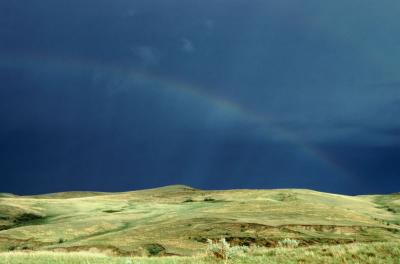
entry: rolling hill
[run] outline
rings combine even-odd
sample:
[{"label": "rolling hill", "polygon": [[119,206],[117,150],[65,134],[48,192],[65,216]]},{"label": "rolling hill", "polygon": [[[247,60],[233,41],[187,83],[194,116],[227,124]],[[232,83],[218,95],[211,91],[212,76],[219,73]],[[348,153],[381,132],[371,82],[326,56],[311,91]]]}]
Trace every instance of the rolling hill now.
[{"label": "rolling hill", "polygon": [[400,194],[360,196],[347,196],[300,189],[256,190],[231,190],[211,191],[194,189],[186,186],[177,185],[153,189],[119,193],[71,192],[34,196],[0,195],[0,252],[19,250],[50,251],[69,252],[95,250],[113,255],[130,256],[156,255],[161,256],[190,256],[204,252],[207,239],[217,240],[223,236],[231,245],[256,245],[266,247],[276,247],[279,241],[285,238],[292,238],[298,240],[301,246],[347,244],[355,242],[398,242],[400,238]]}]

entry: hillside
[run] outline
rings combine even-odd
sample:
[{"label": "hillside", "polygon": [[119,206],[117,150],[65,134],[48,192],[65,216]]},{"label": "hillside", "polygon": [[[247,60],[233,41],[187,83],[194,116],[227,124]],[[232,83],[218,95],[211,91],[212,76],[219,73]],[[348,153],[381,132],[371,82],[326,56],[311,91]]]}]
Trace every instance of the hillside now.
[{"label": "hillside", "polygon": [[18,196],[6,195],[0,196],[0,251],[24,250],[71,251],[93,250],[118,255],[193,255],[204,251],[206,239],[218,239],[224,236],[230,244],[253,245],[275,247],[278,241],[284,238],[294,238],[300,241],[301,246],[328,244],[345,244],[355,242],[395,242],[400,240],[400,194],[361,196],[346,196],[299,189],[261,190],[236,190],[214,191],[197,190],[186,186],[177,185],[153,189],[120,193],[75,192],[35,196]]}]

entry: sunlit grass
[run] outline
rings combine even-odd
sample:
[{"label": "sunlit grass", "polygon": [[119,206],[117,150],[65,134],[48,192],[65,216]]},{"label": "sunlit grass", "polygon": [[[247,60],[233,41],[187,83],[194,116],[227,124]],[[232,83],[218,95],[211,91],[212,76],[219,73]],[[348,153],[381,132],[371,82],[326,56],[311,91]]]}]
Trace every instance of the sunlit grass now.
[{"label": "sunlit grass", "polygon": [[203,254],[190,257],[113,257],[98,253],[84,252],[65,253],[57,252],[16,252],[0,253],[0,263],[9,264],[23,263],[28,264],[107,264],[192,264],[233,263],[253,264],[262,263],[276,264],[281,263],[319,263],[324,264],[359,263],[374,264],[378,263],[387,264],[396,264],[400,263],[400,243],[396,242],[388,243],[371,243],[355,244],[332,246],[318,246],[294,248],[279,248],[269,249],[257,247],[250,248],[249,252],[245,254],[241,254],[228,260],[219,260],[212,256]]},{"label": "sunlit grass", "polygon": [[[224,237],[232,246],[249,244],[273,248],[284,242],[297,241],[300,250],[313,245],[331,245],[335,244],[396,241],[400,239],[400,218],[397,210],[398,196],[377,197],[373,196],[344,196],[299,189],[269,190],[242,190],[212,191],[196,190],[183,186],[171,186],[157,189],[120,193],[101,194],[81,193],[68,193],[45,195],[38,197],[10,197],[0,198],[0,229],[0,252],[28,250],[37,251],[94,251],[116,256],[169,256],[173,255],[186,256],[197,256],[205,251],[207,239],[218,240]],[[25,214],[33,214],[43,218],[32,221],[15,221]],[[177,261],[185,260],[180,257]],[[154,252],[155,247],[160,248]]]}]

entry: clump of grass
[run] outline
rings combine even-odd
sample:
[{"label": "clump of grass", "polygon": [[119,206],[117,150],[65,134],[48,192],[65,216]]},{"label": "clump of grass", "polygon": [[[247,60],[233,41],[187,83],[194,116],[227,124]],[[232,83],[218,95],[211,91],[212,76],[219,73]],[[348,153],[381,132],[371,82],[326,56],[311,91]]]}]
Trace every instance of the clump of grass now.
[{"label": "clump of grass", "polygon": [[193,240],[201,243],[207,243],[208,239],[204,237],[199,236],[195,236],[194,238],[193,236]]},{"label": "clump of grass", "polygon": [[275,195],[275,199],[278,201],[284,202],[288,202],[297,200],[296,195],[291,193],[277,193],[279,194]]},{"label": "clump of grass", "polygon": [[216,258],[226,260],[231,259],[244,254],[248,252],[249,248],[246,246],[232,246],[227,242],[225,238],[221,238],[218,242],[214,242],[210,239],[207,240],[208,243],[207,252]]},{"label": "clump of grass", "polygon": [[298,240],[287,238],[284,239],[278,242],[278,245],[279,247],[294,248],[298,247],[300,243]]},{"label": "clump of grass", "polygon": [[216,200],[216,199],[209,197],[204,198],[204,201],[207,202],[215,202]]},{"label": "clump of grass", "polygon": [[59,238],[58,243],[61,244],[65,242],[66,241],[62,238]]},{"label": "clump of grass", "polygon": [[189,198],[185,200],[184,203],[188,203],[193,202],[195,201],[191,198]]}]

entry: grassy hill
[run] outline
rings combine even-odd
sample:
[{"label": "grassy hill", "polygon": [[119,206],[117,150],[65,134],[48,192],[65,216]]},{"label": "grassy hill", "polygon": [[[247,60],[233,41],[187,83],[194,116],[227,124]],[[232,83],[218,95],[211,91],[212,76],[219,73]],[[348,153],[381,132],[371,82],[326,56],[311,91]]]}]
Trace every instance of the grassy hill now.
[{"label": "grassy hill", "polygon": [[83,251],[93,251],[121,256],[144,256],[148,255],[169,256],[189,256],[203,254],[207,239],[216,240],[223,237],[232,245],[260,246],[274,249],[283,238],[292,238],[300,241],[300,247],[357,243],[383,242],[396,243],[400,241],[400,194],[361,196],[345,196],[298,189],[264,190],[236,190],[214,191],[197,190],[186,186],[177,185],[153,189],[120,193],[75,192],[33,196],[0,195],[0,252],[23,250],[68,252]]}]

